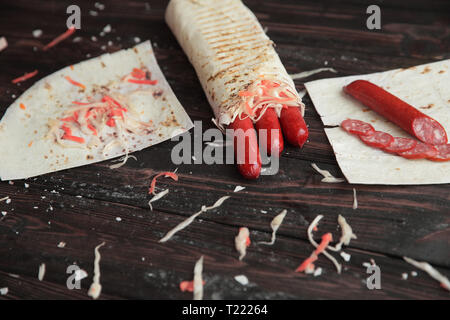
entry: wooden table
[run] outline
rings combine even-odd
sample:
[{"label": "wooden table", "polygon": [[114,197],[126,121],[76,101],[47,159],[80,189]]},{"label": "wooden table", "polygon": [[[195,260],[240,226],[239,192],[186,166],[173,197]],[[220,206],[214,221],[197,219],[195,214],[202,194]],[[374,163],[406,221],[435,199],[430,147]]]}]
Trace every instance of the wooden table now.
[{"label": "wooden table", "polygon": [[[149,180],[157,173],[176,169],[170,160],[171,149],[177,142],[168,141],[135,154],[139,161],[130,160],[123,168],[112,171],[105,162],[21,181],[0,183],[0,197],[10,196],[11,204],[0,203],[0,210],[8,213],[0,220],[0,287],[10,288],[4,299],[88,299],[87,291],[92,280],[94,261],[94,247],[102,242],[100,267],[103,299],[191,299],[193,295],[179,291],[179,281],[191,279],[195,261],[204,254],[205,299],[448,299],[450,295],[422,271],[414,278],[410,273],[414,268],[403,261],[402,256],[428,261],[444,274],[450,276],[450,201],[448,185],[411,186],[377,186],[321,183],[321,177],[311,167],[311,161],[338,176],[342,176],[323,130],[323,126],[308,96],[305,96],[306,119],[310,129],[310,140],[302,150],[287,147],[280,160],[280,172],[275,176],[265,176],[256,181],[243,181],[233,165],[182,165],[178,167],[179,182],[161,178],[157,186],[171,189],[169,195],[155,203],[153,213],[147,208]],[[372,32],[366,28],[366,8],[370,4],[360,0],[334,1],[266,1],[246,0],[274,41],[288,72],[294,73],[326,66],[335,68],[339,74],[322,73],[304,80],[376,72],[450,58],[449,1],[370,1],[381,6],[382,30]],[[0,29],[10,46],[0,54],[0,99],[1,113],[33,82],[65,66],[102,54],[133,46],[136,38],[152,40],[158,61],[177,96],[193,120],[202,121],[204,130],[212,127],[212,113],[193,69],[163,20],[167,1],[104,1],[104,11],[96,8],[93,1],[75,1],[82,9],[82,26],[72,38],[43,53],[42,46],[65,30],[66,9],[73,1],[50,0],[46,1],[16,0],[0,4]],[[317,263],[324,273],[317,277],[292,272],[313,251],[306,234],[307,225],[319,214],[325,215],[318,232],[332,232],[336,240],[341,235],[336,221],[339,214],[347,218],[358,237],[345,251],[351,255],[351,261],[344,263],[344,271],[338,276],[329,260],[321,257]],[[232,195],[220,209],[206,213],[166,244],[157,241],[170,229],[190,215],[224,195]],[[233,239],[242,225],[250,228],[252,243],[243,262],[238,261]],[[89,277],[81,281],[81,290],[68,290],[66,268],[74,262],[89,273]],[[368,290],[366,285],[367,272],[363,264],[372,258],[381,269],[381,290]],[[256,244],[271,237],[270,220],[284,208],[288,214],[278,233],[276,244],[271,247]],[[11,84],[11,79],[35,69],[39,70],[38,77],[18,85]],[[43,282],[37,279],[40,263],[46,263],[46,274]],[[233,279],[242,273],[251,281],[244,287]],[[353,187],[357,190],[359,208],[353,211]],[[113,30],[102,38],[99,34],[108,23]],[[43,29],[41,38],[31,36],[34,29]],[[245,190],[233,194],[236,185],[246,186]],[[83,37],[81,42],[73,43],[74,36]],[[303,88],[302,81],[297,81],[299,91]],[[402,273],[410,274],[407,280],[402,279]],[[95,10],[99,15],[91,16],[89,10]],[[66,242],[64,249],[57,246],[60,242]]]}]

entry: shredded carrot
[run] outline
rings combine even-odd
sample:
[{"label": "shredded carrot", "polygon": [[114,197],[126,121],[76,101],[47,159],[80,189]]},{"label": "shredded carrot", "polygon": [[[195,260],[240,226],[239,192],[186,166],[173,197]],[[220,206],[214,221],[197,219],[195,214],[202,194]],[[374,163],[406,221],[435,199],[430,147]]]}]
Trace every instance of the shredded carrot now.
[{"label": "shredded carrot", "polygon": [[[183,292],[187,291],[188,292],[193,292],[193,281],[182,281],[179,286],[181,291]],[[205,285],[205,281],[203,279],[203,285]]]},{"label": "shredded carrot", "polygon": [[72,84],[76,86],[78,86],[82,88],[82,89],[86,89],[85,85],[82,84],[72,79],[68,76],[67,76],[64,78]]},{"label": "shredded carrot", "polygon": [[152,194],[154,191],[156,184],[156,182],[157,178],[162,177],[160,176],[169,177],[173,179],[173,180],[178,181],[178,175],[173,172],[162,172],[158,174],[152,179],[149,191],[149,194]]},{"label": "shredded carrot", "polygon": [[309,268],[311,268],[311,264],[318,259],[318,256],[327,248],[329,244],[332,240],[332,235],[331,233],[327,233],[322,236],[322,240],[318,247],[317,247],[311,255],[311,256],[304,260],[304,262],[294,271],[297,272],[302,272]]},{"label": "shredded carrot", "polygon": [[72,104],[81,105],[88,105],[91,103],[87,103],[76,101],[72,101]]},{"label": "shredded carrot", "polygon": [[73,70],[74,70],[74,69],[73,65],[70,65],[70,69]]},{"label": "shredded carrot", "polygon": [[26,108],[24,104],[22,103],[20,103],[20,107],[22,110],[26,110]]},{"label": "shredded carrot", "polygon": [[70,140],[76,142],[80,143],[84,143],[85,142],[84,138],[75,136],[72,135],[72,130],[65,124],[60,128],[65,132],[64,135],[63,134],[62,139]]},{"label": "shredded carrot", "polygon": [[241,91],[237,94],[241,97],[250,97],[255,95],[255,94],[249,91]]},{"label": "shredded carrot", "polygon": [[126,80],[131,83],[139,84],[156,85],[158,82],[158,80],[143,80],[131,79]]},{"label": "shredded carrot", "polygon": [[134,68],[131,74],[132,76],[133,77],[137,79],[144,79],[146,75],[146,74],[143,70],[136,68]]},{"label": "shredded carrot", "polygon": [[35,70],[35,71],[28,73],[26,73],[22,76],[12,80],[12,83],[15,84],[21,82],[22,82],[35,76],[38,72],[38,70]]},{"label": "shredded carrot", "polygon": [[248,115],[251,116],[255,115],[254,114],[254,111],[253,110],[250,106],[247,100],[245,103],[245,107]]},{"label": "shredded carrot", "polygon": [[317,260],[318,258],[317,256],[313,255],[304,260],[304,262],[294,271],[297,272],[302,272],[304,271],[313,264],[313,262]]},{"label": "shredded carrot", "polygon": [[62,34],[57,37],[52,41],[45,46],[44,45],[43,51],[45,51],[56,45],[60,42],[71,36],[76,30],[75,27],[72,26]]},{"label": "shredded carrot", "polygon": [[33,143],[33,141],[31,141],[28,145],[28,147],[31,147]]}]

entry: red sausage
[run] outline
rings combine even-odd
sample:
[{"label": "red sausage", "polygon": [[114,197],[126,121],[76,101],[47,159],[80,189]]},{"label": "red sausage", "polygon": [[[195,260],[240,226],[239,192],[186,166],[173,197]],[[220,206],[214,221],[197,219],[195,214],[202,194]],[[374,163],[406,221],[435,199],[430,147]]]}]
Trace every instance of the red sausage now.
[{"label": "red sausage", "polygon": [[267,139],[260,142],[263,144],[265,143],[265,145],[260,145],[260,148],[265,149],[268,155],[274,154],[278,156],[282,152],[284,147],[284,143],[281,129],[277,114],[273,108],[267,108],[267,109],[260,119],[254,124],[257,130],[259,135],[261,135],[263,131],[260,130],[266,130],[267,135]]},{"label": "red sausage", "polygon": [[[237,162],[237,166],[239,171],[244,178],[251,179],[255,179],[259,177],[261,170],[261,160],[256,133],[251,119],[247,117],[241,121],[238,116],[229,126],[229,128],[235,130],[234,141],[235,157]],[[241,134],[246,133],[244,146],[240,143],[239,134],[238,129],[242,129]],[[239,155],[243,154],[245,155],[244,163],[239,163]]]},{"label": "red sausage", "polygon": [[445,129],[435,120],[421,112],[412,106],[376,85],[364,80],[357,80],[344,87],[344,91],[390,121],[396,124],[401,128],[425,143],[434,145],[447,144],[448,141]]},{"label": "red sausage", "polygon": [[280,118],[280,122],[283,129],[284,136],[289,143],[295,146],[302,147],[306,141],[308,137],[308,129],[301,113],[300,109],[297,107],[284,107],[281,112]]},{"label": "red sausage", "polygon": [[376,131],[369,135],[363,135],[359,136],[362,141],[367,145],[377,148],[385,148],[390,146],[394,141],[394,137],[391,135],[387,133],[379,131]]},{"label": "red sausage", "polygon": [[352,134],[361,135],[369,135],[375,132],[375,130],[371,124],[358,120],[350,119],[346,119],[341,123],[341,127],[346,131]]},{"label": "red sausage", "polygon": [[408,151],[404,152],[399,152],[398,155],[408,159],[418,159],[433,158],[437,156],[438,154],[438,150],[433,146],[419,142],[414,148]]}]

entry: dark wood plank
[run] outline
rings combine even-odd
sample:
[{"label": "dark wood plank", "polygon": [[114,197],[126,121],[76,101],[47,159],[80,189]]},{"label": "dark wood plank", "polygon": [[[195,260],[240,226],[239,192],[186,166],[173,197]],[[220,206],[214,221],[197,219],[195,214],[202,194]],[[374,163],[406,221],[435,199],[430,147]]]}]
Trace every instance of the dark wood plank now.
[{"label": "dark wood plank", "polygon": [[[337,276],[333,266],[322,257],[316,264],[324,269],[324,274],[317,278],[292,272],[311,253],[312,247],[305,241],[299,241],[295,238],[280,236],[273,247],[257,245],[258,241],[268,240],[270,233],[253,230],[251,234],[253,242],[244,261],[240,262],[234,249],[233,240],[238,228],[209,221],[208,217],[222,214],[224,210],[220,209],[206,213],[186,229],[175,235],[173,239],[163,245],[157,242],[173,225],[183,221],[182,217],[157,211],[151,213],[147,210],[126,205],[56,194],[56,201],[50,197],[41,200],[41,189],[30,188],[26,196],[15,201],[16,210],[5,217],[0,226],[2,242],[9,244],[0,248],[0,255],[5,258],[0,261],[0,281],[11,287],[11,298],[88,298],[86,293],[91,281],[95,246],[104,241],[106,245],[100,249],[102,258],[100,264],[104,298],[190,299],[192,294],[179,292],[178,282],[191,279],[193,266],[201,254],[205,256],[204,272],[206,281],[205,299],[291,299],[320,297],[325,298],[362,298],[366,299],[385,298],[393,299],[418,298],[448,298],[447,292],[439,289],[437,283],[424,274],[406,281],[401,279],[401,273],[413,270],[410,266],[400,260],[373,253],[350,249],[345,250],[353,256],[341,275]],[[361,265],[372,257],[382,270],[382,290],[368,290],[366,286],[366,269]],[[67,267],[74,262],[91,275],[81,282],[82,290],[69,290],[65,288]],[[243,287],[232,278],[243,273],[252,281],[248,287]],[[37,273],[40,263],[46,263],[47,272],[42,282],[37,281]],[[38,203],[43,208],[53,206],[54,210],[46,213],[31,209],[29,205]],[[67,243],[65,248],[56,248],[60,240]],[[14,266],[8,261],[21,261]],[[10,273],[18,274],[19,278],[11,277]],[[123,218],[119,223],[116,217]]]},{"label": "dark wood plank", "polygon": [[[138,162],[131,161],[124,167],[111,172],[106,162],[27,180],[31,188],[24,188],[23,182],[0,183],[0,197],[10,195],[12,204],[0,203],[0,211],[9,212],[0,222],[0,287],[8,286],[11,292],[5,298],[85,298],[92,274],[94,247],[103,241],[101,268],[105,299],[135,298],[190,299],[191,295],[178,292],[178,283],[191,277],[192,268],[200,252],[205,255],[206,298],[256,299],[351,298],[401,298],[448,299],[448,295],[423,273],[407,281],[401,280],[401,274],[413,269],[399,258],[404,255],[435,264],[445,275],[450,273],[450,201],[448,185],[422,186],[352,186],[346,183],[335,185],[324,184],[310,166],[310,161],[340,176],[333,153],[310,99],[306,96],[306,117],[310,130],[310,140],[303,150],[287,147],[281,159],[279,175],[263,177],[258,181],[242,181],[233,165],[181,165],[179,182],[161,179],[157,186],[170,188],[169,195],[154,204],[155,212],[148,211],[148,185],[155,172],[175,169],[169,157],[175,142],[166,142],[136,154]],[[333,1],[265,1],[247,0],[247,4],[267,28],[288,71],[292,73],[328,66],[336,69],[339,74],[323,73],[296,82],[300,91],[307,80],[381,71],[449,58],[449,1],[422,1],[396,2],[348,0],[337,3]],[[135,37],[152,40],[158,60],[169,82],[192,119],[202,121],[203,130],[213,127],[211,120],[212,114],[194,71],[162,18],[168,1],[151,0],[149,11],[143,1],[105,1],[105,11],[95,9],[93,2],[78,1],[83,13],[82,29],[75,33],[83,40],[74,44],[71,38],[45,53],[39,49],[64,30],[68,1],[17,1],[0,4],[0,29],[10,46],[0,54],[0,113],[33,82],[65,66],[102,54],[133,46]],[[327,261],[321,259],[318,265],[325,269],[325,274],[316,279],[291,272],[312,251],[306,239],[306,226],[318,214],[326,215],[319,230],[332,232],[335,239],[340,236],[335,220],[338,214],[346,216],[358,236],[347,250],[353,256],[345,272],[339,277]],[[233,238],[239,226],[249,226],[255,241],[266,239],[270,236],[269,220],[282,209],[290,211],[279,233],[279,240],[274,247],[251,246],[245,262],[238,263],[233,247]],[[207,214],[164,246],[155,242],[171,227],[199,209],[201,205],[211,203],[225,194],[233,196],[221,209]],[[369,291],[362,282],[366,275],[362,263],[372,258],[382,267],[383,291]],[[83,280],[82,291],[70,291],[65,288],[67,266],[75,261],[90,273],[89,279]],[[365,7],[374,3],[382,7],[382,31],[370,31],[365,28]],[[11,79],[38,68],[40,73],[35,79],[19,85],[11,85]],[[245,289],[232,279],[236,274],[246,274],[253,283]],[[40,262],[47,263],[47,275],[42,283],[36,279]],[[352,210],[352,187],[357,188],[359,208]],[[108,23],[114,30],[102,38],[99,34]],[[31,31],[38,28],[45,32],[40,39],[33,38]],[[231,193],[236,185],[246,186],[246,191]],[[60,240],[68,243],[65,249],[56,248]],[[89,10],[98,10],[98,16],[89,16]],[[10,273],[19,274],[20,278],[10,277]]]}]

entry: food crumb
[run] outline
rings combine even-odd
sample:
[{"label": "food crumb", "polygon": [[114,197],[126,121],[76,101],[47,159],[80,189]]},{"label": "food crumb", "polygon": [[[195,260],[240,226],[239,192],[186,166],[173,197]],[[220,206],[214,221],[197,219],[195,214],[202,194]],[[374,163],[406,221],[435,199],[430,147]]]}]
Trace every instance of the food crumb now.
[{"label": "food crumb", "polygon": [[140,43],[141,41],[142,40],[138,37],[134,37],[134,39],[133,39],[135,43]]},{"label": "food crumb", "polygon": [[8,288],[6,287],[2,287],[4,288],[0,288],[0,295],[7,295],[8,291]]},{"label": "food crumb", "polygon": [[42,33],[42,30],[38,29],[34,30],[32,32],[33,37],[38,38],[42,35],[43,31]]},{"label": "food crumb", "polygon": [[235,276],[234,279],[241,284],[245,286],[248,285],[249,281],[247,277],[244,275],[237,275],[239,276]]},{"label": "food crumb", "polygon": [[411,271],[411,276],[416,277],[418,274],[416,271]]},{"label": "food crumb", "polygon": [[58,242],[60,243],[56,246],[59,248],[65,248],[66,244],[65,242]]},{"label": "food crumb", "polygon": [[24,187],[27,188],[29,188],[29,184],[25,183],[24,182]]},{"label": "food crumb", "polygon": [[123,220],[119,217],[116,217],[116,221],[120,222],[121,221]]},{"label": "food crumb", "polygon": [[340,254],[341,256],[344,260],[345,261],[347,262],[350,261],[351,257],[351,255],[347,253],[342,251]]},{"label": "food crumb", "polygon": [[402,273],[402,278],[403,280],[407,280],[408,278],[408,273]]}]

